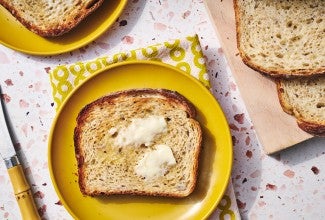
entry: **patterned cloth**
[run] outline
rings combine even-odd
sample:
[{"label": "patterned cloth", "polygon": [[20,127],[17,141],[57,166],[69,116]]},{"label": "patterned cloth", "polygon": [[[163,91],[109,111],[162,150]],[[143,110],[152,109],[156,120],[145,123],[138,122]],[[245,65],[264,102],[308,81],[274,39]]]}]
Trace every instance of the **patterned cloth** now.
[{"label": "patterned cloth", "polygon": [[104,56],[91,61],[83,62],[78,62],[71,65],[62,65],[55,68],[50,75],[51,84],[53,88],[53,95],[57,110],[59,108],[66,97],[76,86],[90,75],[95,72],[106,67],[111,64],[128,60],[152,60],[164,62],[174,66],[192,75],[203,83],[206,87],[210,87],[209,82],[209,78],[206,70],[205,63],[200,45],[197,36],[191,36],[183,40],[176,40],[150,46],[146,48],[142,48],[123,53],[118,53],[111,56]]},{"label": "patterned cloth", "polygon": [[[174,66],[186,72],[199,80],[202,84],[208,88],[210,88],[209,77],[207,73],[204,56],[197,35],[189,36],[183,39],[178,39],[134,50],[127,52],[118,53],[111,56],[103,56],[91,61],[79,62],[69,65],[60,65],[53,69],[49,74],[52,87],[53,95],[57,110],[61,107],[62,103],[70,92],[84,80],[92,74],[114,63],[132,60],[151,60],[160,61]],[[216,209],[211,215],[209,219],[240,219],[232,184],[230,179],[226,192]]]}]

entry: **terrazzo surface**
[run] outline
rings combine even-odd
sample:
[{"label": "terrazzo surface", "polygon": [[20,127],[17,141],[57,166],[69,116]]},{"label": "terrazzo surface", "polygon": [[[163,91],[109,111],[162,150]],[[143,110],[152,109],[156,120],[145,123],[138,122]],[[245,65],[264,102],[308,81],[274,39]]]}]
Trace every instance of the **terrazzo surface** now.
[{"label": "terrazzo surface", "polygon": [[[17,135],[17,149],[21,149],[20,153],[27,176],[32,184],[32,188],[39,212],[43,219],[71,219],[71,217],[62,205],[57,196],[51,182],[48,169],[47,154],[48,138],[51,125],[56,113],[48,74],[51,69],[60,64],[68,64],[83,60],[90,60],[102,55],[112,54],[162,42],[170,39],[179,38],[195,33],[198,35],[206,62],[213,93],[220,104],[227,118],[232,133],[234,160],[232,175],[232,181],[237,203],[242,219],[325,219],[325,185],[324,181],[325,161],[325,138],[315,138],[270,156],[266,155],[258,141],[253,126],[247,113],[238,88],[225,59],[224,54],[202,1],[197,0],[189,1],[160,1],[129,1],[125,9],[117,21],[100,37],[85,47],[64,54],[53,56],[33,56],[20,53],[0,45],[0,81],[3,91],[4,98]],[[4,163],[0,163],[0,219],[20,219],[19,209],[15,200]]]}]

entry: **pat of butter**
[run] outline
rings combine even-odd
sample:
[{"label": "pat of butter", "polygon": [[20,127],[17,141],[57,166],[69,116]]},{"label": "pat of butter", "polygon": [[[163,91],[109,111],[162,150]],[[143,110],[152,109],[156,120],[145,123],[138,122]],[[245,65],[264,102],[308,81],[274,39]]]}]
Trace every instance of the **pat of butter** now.
[{"label": "pat of butter", "polygon": [[135,170],[136,174],[147,179],[151,179],[156,178],[160,176],[163,176],[167,171],[169,167],[176,164],[176,161],[173,155],[172,151],[170,147],[166,145],[157,145],[155,150],[150,151],[144,154],[144,156],[138,163],[135,167]]},{"label": "pat of butter", "polygon": [[156,135],[167,131],[167,124],[163,116],[149,116],[151,117],[143,118],[136,118],[132,120],[130,125],[127,127],[119,131],[117,136],[115,140],[115,144],[118,146],[122,146],[133,145],[139,146],[143,143],[146,147],[147,146],[151,145],[151,143]]}]

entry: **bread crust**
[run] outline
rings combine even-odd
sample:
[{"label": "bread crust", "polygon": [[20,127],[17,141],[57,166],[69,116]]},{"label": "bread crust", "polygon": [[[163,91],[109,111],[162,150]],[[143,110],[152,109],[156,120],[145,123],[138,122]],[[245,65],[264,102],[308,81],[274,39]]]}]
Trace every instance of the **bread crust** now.
[{"label": "bread crust", "polygon": [[305,121],[302,119],[298,118],[297,121],[299,127],[303,130],[315,136],[319,136],[324,137],[325,135],[325,125],[322,125],[309,122]]},{"label": "bread crust", "polygon": [[[241,38],[242,32],[240,23],[241,17],[240,8],[238,4],[238,0],[233,0],[234,10],[235,14],[236,34],[236,38],[237,48],[239,52],[239,54],[244,64],[248,66],[252,69],[261,73],[269,77],[276,78],[300,77],[320,76],[325,74],[325,66],[322,66],[318,68],[302,69],[297,68],[297,69],[288,70],[281,68],[276,68],[278,69],[272,68],[266,68],[253,62],[248,54],[242,48],[241,42]],[[250,31],[254,31],[256,30],[252,30]]]},{"label": "bread crust", "polygon": [[243,62],[252,69],[268,77],[277,78],[288,78],[288,77],[292,78],[305,77],[316,76],[320,76],[325,74],[325,68],[309,69],[297,69],[290,71],[283,69],[276,70],[264,68],[265,67],[256,64],[252,62],[249,56],[240,48],[238,48],[240,56],[241,56]]},{"label": "bread crust", "polygon": [[[55,21],[51,22],[47,21],[43,22],[44,27],[37,25],[34,21],[30,20],[26,14],[27,12],[17,9],[16,5],[10,0],[0,0],[0,4],[5,8],[22,24],[28,29],[33,32],[43,37],[55,37],[60,36],[68,32],[74,28],[82,21],[99,7],[100,7],[105,0],[92,0],[85,4],[81,7],[73,6],[74,7],[71,13],[70,13],[64,17],[60,17]],[[36,16],[35,15],[34,19],[42,19]]]},{"label": "bread crust", "polygon": [[[74,131],[74,136],[75,154],[77,162],[78,172],[78,181],[81,192],[85,195],[91,196],[104,195],[122,194],[135,195],[158,196],[180,198],[187,196],[192,193],[195,188],[197,180],[198,174],[199,158],[202,141],[202,131],[199,123],[194,119],[196,116],[196,110],[192,103],[182,96],[178,92],[164,89],[150,89],[146,88],[144,89],[133,89],[116,92],[110,94],[102,97],[87,105],[82,109],[78,115],[76,120],[77,124]],[[106,103],[112,102],[122,96],[138,96],[141,95],[159,95],[166,98],[170,102],[177,102],[186,111],[189,118],[193,119],[193,124],[199,132],[198,137],[198,146],[195,146],[195,150],[193,153],[194,162],[191,171],[192,180],[186,191],[177,193],[153,192],[142,190],[119,190],[104,192],[97,190],[90,192],[87,188],[85,184],[85,179],[84,160],[83,154],[84,155],[83,149],[80,143],[81,142],[82,128],[84,123],[85,123],[91,109],[95,106],[102,106]]]},{"label": "bread crust", "polygon": [[282,86],[282,82],[280,80],[276,80],[276,85],[278,97],[279,102],[284,112],[288,113],[286,114],[294,115],[293,110],[291,105],[286,102],[284,96],[284,92],[285,92],[283,87]]}]

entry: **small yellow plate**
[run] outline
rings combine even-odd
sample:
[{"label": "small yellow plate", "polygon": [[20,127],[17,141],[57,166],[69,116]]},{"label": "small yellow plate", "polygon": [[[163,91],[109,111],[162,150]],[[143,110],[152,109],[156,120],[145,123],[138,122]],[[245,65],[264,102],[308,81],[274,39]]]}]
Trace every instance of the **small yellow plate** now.
[{"label": "small yellow plate", "polygon": [[[48,154],[50,174],[55,188],[64,206],[74,218],[85,219],[162,219],[200,219],[208,217],[221,199],[229,181],[232,164],[232,143],[227,121],[219,105],[211,93],[196,79],[180,70],[168,65],[159,62],[145,61],[133,61],[114,64],[106,69],[95,74],[77,88],[66,100],[54,121],[49,138],[49,150]],[[77,115],[84,106],[100,97],[112,92],[134,88],[163,88],[177,91],[194,104],[198,113],[197,118],[203,129],[203,145],[200,157],[198,182],[194,191],[190,196],[180,199],[140,196],[118,195],[99,197],[89,197],[81,195],[78,184],[77,168],[74,150],[73,135]]]},{"label": "small yellow plate", "polygon": [[12,49],[26,53],[36,55],[53,55],[70,51],[82,47],[98,37],[108,29],[116,20],[126,5],[127,0],[120,0],[112,1],[105,0],[103,4],[91,15],[83,21],[75,28],[69,32],[61,36],[52,38],[44,38],[30,31],[14,18],[4,7],[0,6],[0,25],[1,29],[0,34],[0,43]]}]

